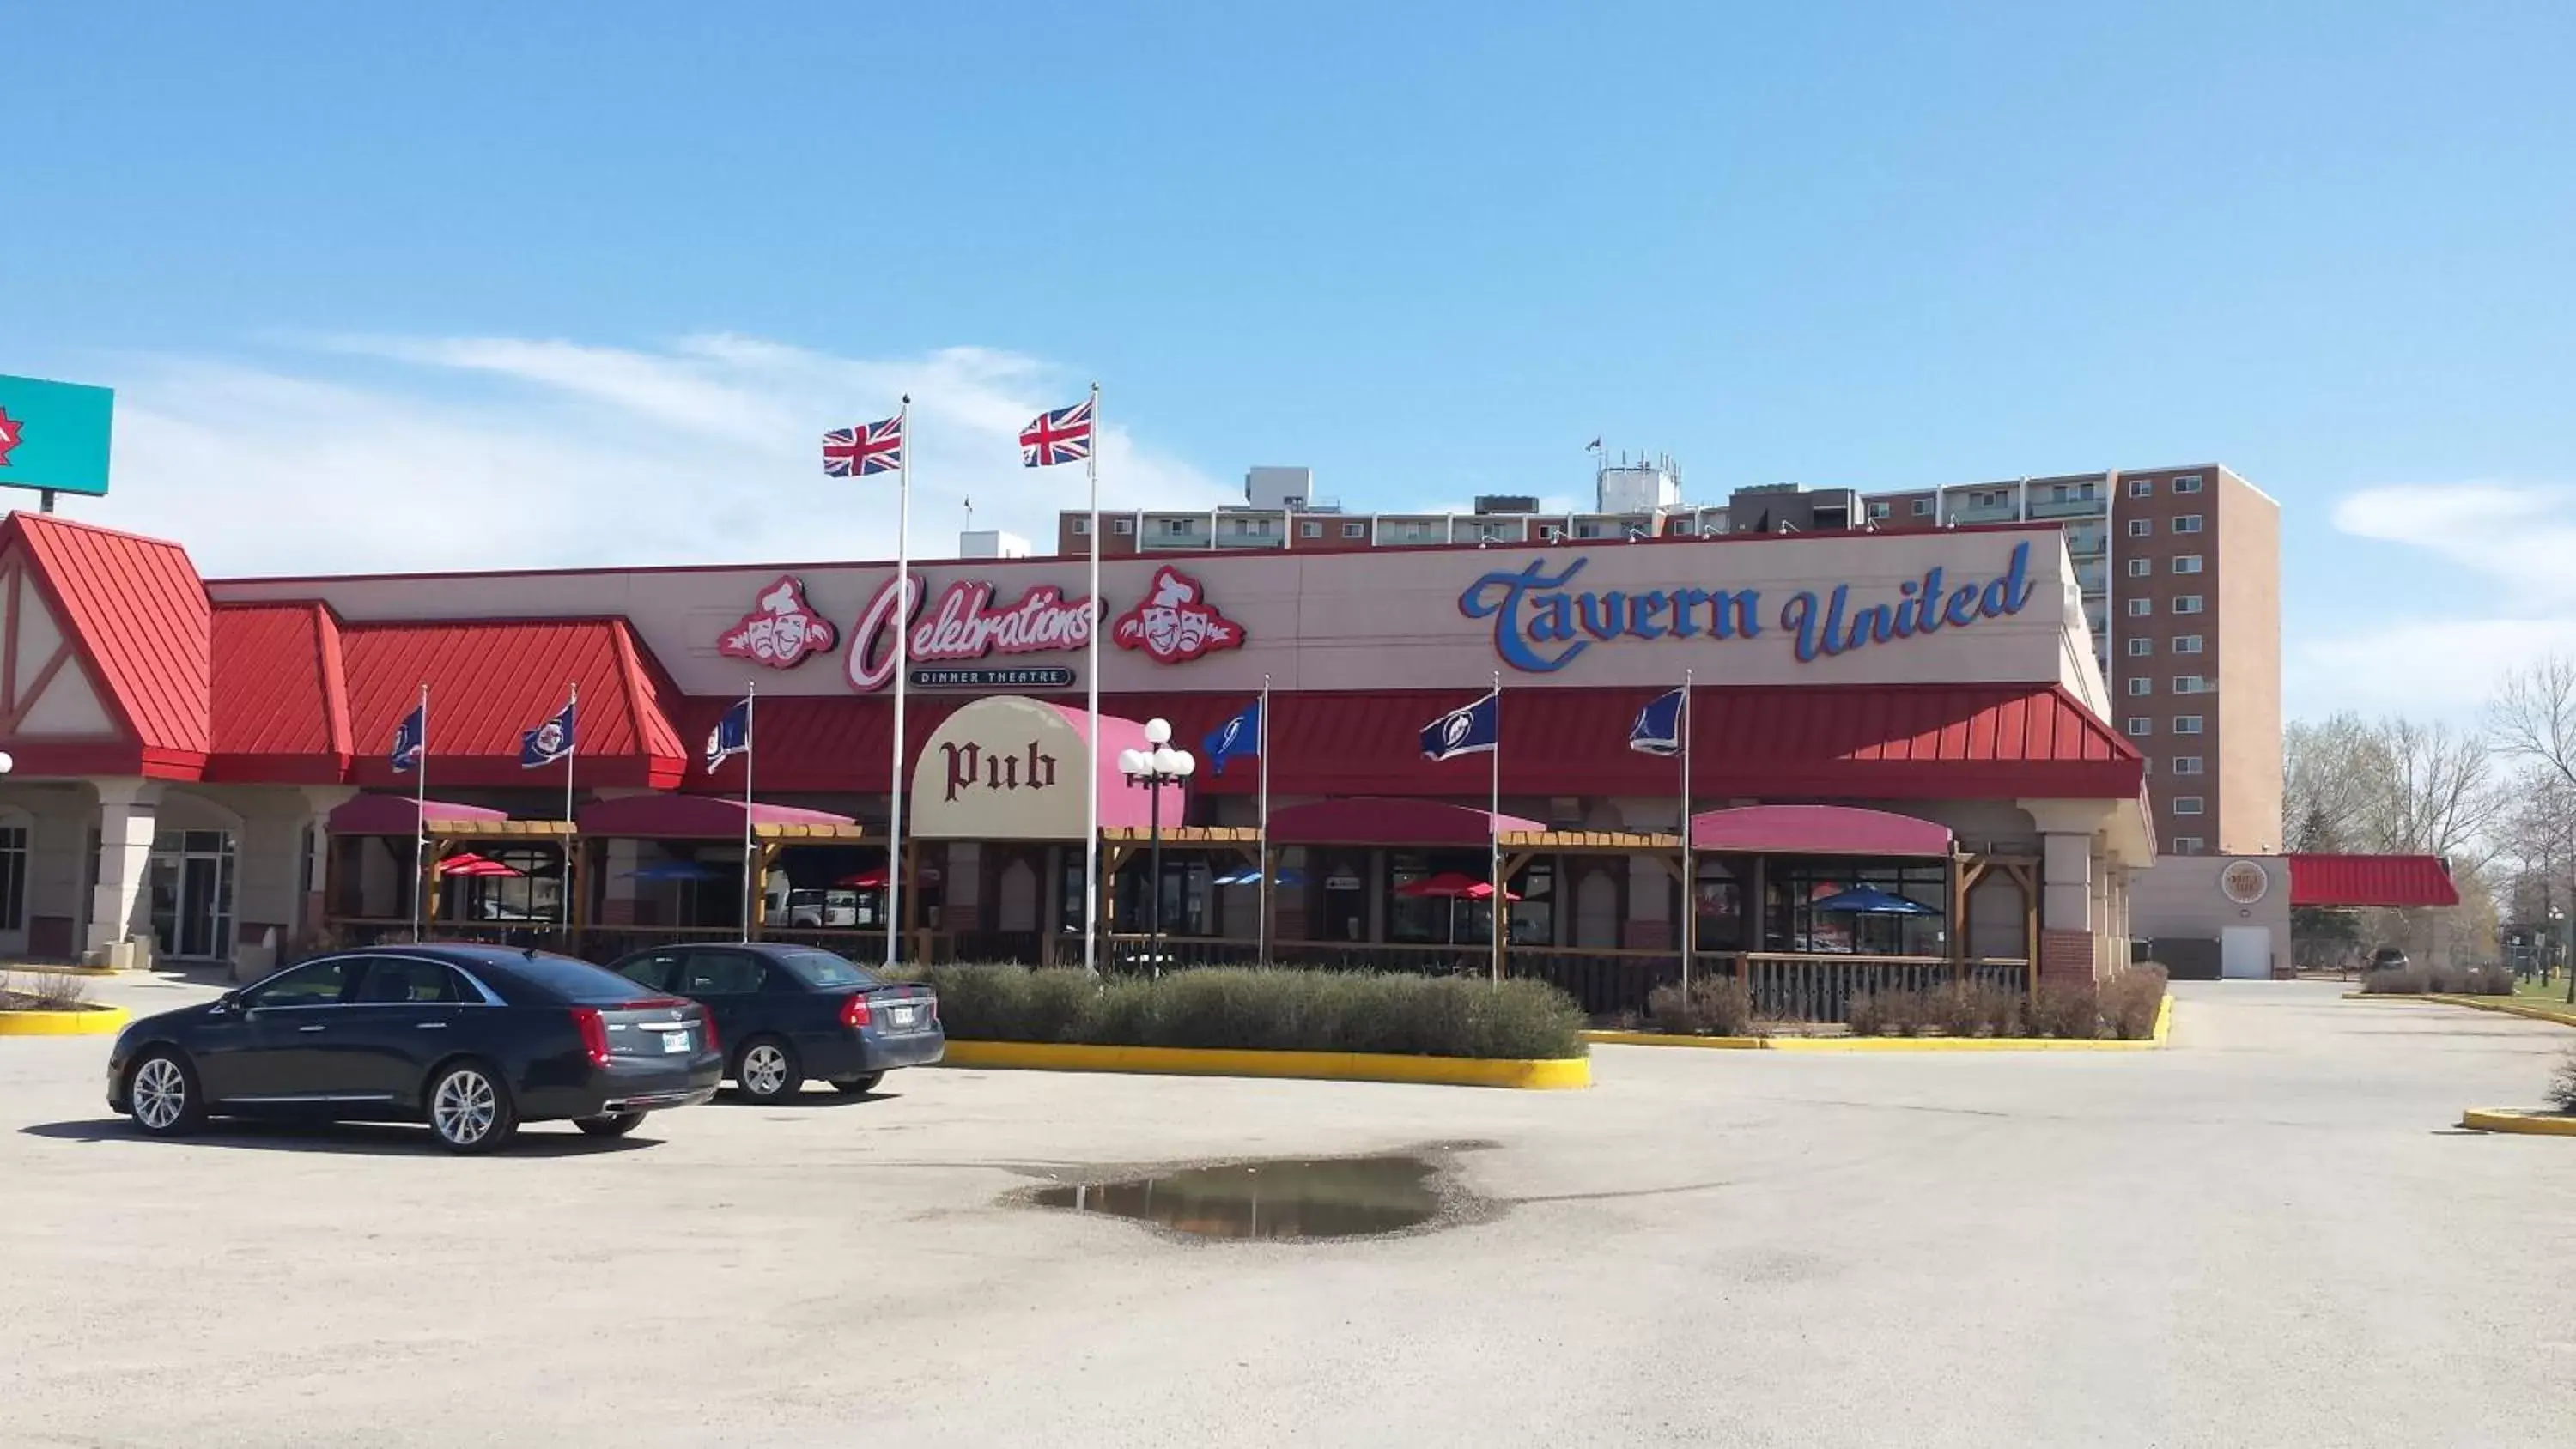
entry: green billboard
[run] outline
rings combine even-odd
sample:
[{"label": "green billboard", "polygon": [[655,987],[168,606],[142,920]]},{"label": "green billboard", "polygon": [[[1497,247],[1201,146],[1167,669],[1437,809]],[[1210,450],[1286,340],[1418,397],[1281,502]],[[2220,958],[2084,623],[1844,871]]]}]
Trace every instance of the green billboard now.
[{"label": "green billboard", "polygon": [[0,485],[100,496],[108,492],[113,392],[105,388],[13,376],[0,375]]}]

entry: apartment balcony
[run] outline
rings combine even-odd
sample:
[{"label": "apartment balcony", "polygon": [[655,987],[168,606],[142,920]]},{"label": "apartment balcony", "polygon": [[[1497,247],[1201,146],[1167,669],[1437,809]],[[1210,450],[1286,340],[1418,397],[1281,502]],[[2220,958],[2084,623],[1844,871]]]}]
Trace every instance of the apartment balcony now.
[{"label": "apartment balcony", "polygon": [[2035,520],[2097,517],[2106,517],[2108,512],[2108,499],[2101,497],[2058,499],[2032,499],[2028,507],[2029,517]]},{"label": "apartment balcony", "polygon": [[2106,562],[2101,560],[2086,561],[2080,559],[2075,562],[2074,576],[2081,592],[2087,595],[2098,595],[2106,592],[2108,575]]},{"label": "apartment balcony", "polygon": [[1205,516],[1178,518],[1148,516],[1142,522],[1138,542],[1139,551],[1170,551],[1207,550],[1214,546],[1210,522]]},{"label": "apartment balcony", "polygon": [[2108,539],[2107,529],[2104,525],[2092,523],[2068,524],[2063,532],[2069,553],[2079,561],[2091,558],[2100,558],[2106,555]]},{"label": "apartment balcony", "polygon": [[1955,505],[1948,512],[1949,521],[1956,524],[1977,524],[2019,521],[2018,509],[2011,502],[2001,504]]}]

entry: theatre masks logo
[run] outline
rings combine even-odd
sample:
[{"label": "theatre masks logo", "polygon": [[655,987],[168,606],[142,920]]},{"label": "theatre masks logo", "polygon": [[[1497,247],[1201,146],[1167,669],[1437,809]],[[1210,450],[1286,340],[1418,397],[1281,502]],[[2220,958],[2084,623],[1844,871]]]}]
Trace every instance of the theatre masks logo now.
[{"label": "theatre masks logo", "polygon": [[1198,580],[1167,565],[1158,570],[1143,600],[1115,621],[1112,638],[1121,648],[1139,651],[1162,664],[1186,662],[1215,651],[1241,647],[1245,630],[1204,600],[1204,589]]},{"label": "theatre masks logo", "polygon": [[751,660],[773,669],[790,669],[814,654],[830,651],[837,642],[837,630],[808,606],[800,579],[784,575],[758,597],[755,608],[719,639],[718,650],[724,656]]}]

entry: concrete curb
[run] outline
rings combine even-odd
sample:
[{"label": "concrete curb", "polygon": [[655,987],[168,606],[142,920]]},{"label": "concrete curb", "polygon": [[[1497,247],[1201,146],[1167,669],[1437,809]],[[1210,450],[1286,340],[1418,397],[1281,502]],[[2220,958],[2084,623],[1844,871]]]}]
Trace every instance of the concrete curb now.
[{"label": "concrete curb", "polygon": [[2432,993],[2410,994],[2378,993],[2347,993],[2343,999],[2394,1002],[2417,1002],[2457,1006],[2576,1028],[2576,1012],[2562,1007],[2544,1007],[2513,1000]]},{"label": "concrete curb", "polygon": [[71,1010],[0,1011],[0,1036],[59,1036],[111,1034],[122,1029],[131,1018],[126,1008],[109,1006]]},{"label": "concrete curb", "polygon": [[2154,1029],[2147,1039],[1828,1037],[1722,1037],[1622,1031],[1585,1031],[1584,1040],[1597,1044],[1818,1053],[2074,1051],[2147,1051],[2165,1046],[2169,1040],[2172,999],[2169,994],[2161,1000]]},{"label": "concrete curb", "polygon": [[940,1065],[947,1067],[1364,1081],[1532,1089],[1581,1089],[1592,1085],[1588,1058],[1546,1059],[1492,1059],[1326,1052],[1110,1046],[951,1040]]},{"label": "concrete curb", "polygon": [[2464,1128],[2495,1133],[2576,1137],[2576,1114],[2534,1112],[2517,1109],[2472,1109],[2464,1110],[2460,1125]]}]

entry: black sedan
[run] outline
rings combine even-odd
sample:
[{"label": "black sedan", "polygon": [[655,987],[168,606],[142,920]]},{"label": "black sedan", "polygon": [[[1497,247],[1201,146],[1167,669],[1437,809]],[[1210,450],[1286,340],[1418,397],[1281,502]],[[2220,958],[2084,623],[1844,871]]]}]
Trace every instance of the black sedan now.
[{"label": "black sedan", "polygon": [[610,967],[647,990],[691,999],[708,1008],[731,1051],[726,1073],[751,1100],[769,1102],[793,1096],[809,1078],[827,1080],[844,1093],[859,1094],[875,1089],[888,1069],[938,1062],[946,1049],[934,991],[915,983],[890,983],[830,951],[787,944],[754,942],[665,947],[632,953]]},{"label": "black sedan", "polygon": [[210,1003],[141,1019],[124,1029],[111,1051],[107,1084],[109,1105],[155,1135],[185,1134],[211,1116],[287,1115],[328,1120],[426,1121],[442,1144],[460,1153],[497,1149],[525,1122],[568,1119],[589,1135],[622,1136],[655,1110],[705,1102],[717,1088],[724,1059],[711,1020],[695,1003],[639,989],[624,978],[570,957],[484,946],[424,944],[353,951],[308,960]]}]

